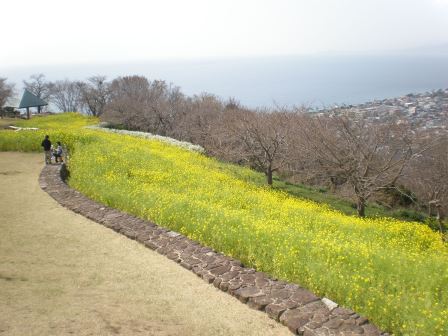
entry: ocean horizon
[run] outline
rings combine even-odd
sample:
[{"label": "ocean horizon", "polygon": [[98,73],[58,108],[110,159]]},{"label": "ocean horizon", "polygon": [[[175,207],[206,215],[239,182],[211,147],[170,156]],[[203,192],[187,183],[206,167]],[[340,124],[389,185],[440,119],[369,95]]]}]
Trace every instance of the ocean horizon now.
[{"label": "ocean horizon", "polygon": [[395,55],[351,55],[287,56],[229,59],[149,61],[143,61],[124,64],[99,64],[47,65],[0,69],[0,77],[7,77],[9,81],[15,82],[17,91],[22,90],[22,81],[28,79],[31,74],[42,73],[51,81],[67,78],[71,80],[83,80],[94,75],[105,75],[109,80],[118,76],[135,75],[142,75],[152,80],[160,79],[177,86],[187,95],[193,95],[205,92],[217,95],[223,99],[234,98],[249,107],[298,106],[303,105],[318,109],[333,105],[350,104],[357,104],[375,100],[396,97],[411,93],[419,93],[434,90],[448,88],[448,54],[418,55],[410,53]]}]

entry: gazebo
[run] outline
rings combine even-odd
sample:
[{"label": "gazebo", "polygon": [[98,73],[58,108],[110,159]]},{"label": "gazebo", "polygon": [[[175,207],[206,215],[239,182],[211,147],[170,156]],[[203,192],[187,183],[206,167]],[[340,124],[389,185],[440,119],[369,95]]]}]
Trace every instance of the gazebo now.
[{"label": "gazebo", "polygon": [[26,108],[27,114],[27,118],[30,119],[30,112],[29,108],[32,107],[37,107],[38,109],[38,113],[40,113],[41,107],[49,104],[43,100],[26,89],[25,90],[21,100],[18,108],[20,109],[22,108]]}]

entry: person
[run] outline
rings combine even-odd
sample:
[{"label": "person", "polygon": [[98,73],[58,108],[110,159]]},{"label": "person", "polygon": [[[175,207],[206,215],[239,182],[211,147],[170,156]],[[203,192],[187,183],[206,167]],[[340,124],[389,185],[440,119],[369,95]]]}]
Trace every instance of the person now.
[{"label": "person", "polygon": [[41,146],[43,147],[45,156],[45,163],[47,164],[51,164],[51,154],[52,156],[51,149],[52,145],[48,135],[46,135],[44,140],[42,141]]},{"label": "person", "polygon": [[63,161],[62,157],[63,151],[62,147],[61,142],[60,143],[58,140],[56,149],[54,151],[55,162],[57,163],[60,162],[62,163]]}]

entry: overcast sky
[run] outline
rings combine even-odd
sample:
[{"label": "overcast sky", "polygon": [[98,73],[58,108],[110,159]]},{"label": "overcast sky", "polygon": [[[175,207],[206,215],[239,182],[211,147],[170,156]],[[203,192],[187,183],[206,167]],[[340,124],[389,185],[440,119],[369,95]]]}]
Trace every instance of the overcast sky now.
[{"label": "overcast sky", "polygon": [[308,54],[331,52],[346,53],[378,53],[429,46],[448,45],[448,0],[187,0],[164,0],[152,1],[122,0],[118,1],[80,0],[72,1],[50,0],[29,1],[7,0],[1,4],[2,21],[0,68],[8,68],[44,64],[107,63],[170,59],[216,58]]}]

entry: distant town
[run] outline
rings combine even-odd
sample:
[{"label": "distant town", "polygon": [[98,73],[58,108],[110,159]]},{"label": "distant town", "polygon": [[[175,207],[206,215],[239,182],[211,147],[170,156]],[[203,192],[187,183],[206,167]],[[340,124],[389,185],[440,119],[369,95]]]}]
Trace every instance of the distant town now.
[{"label": "distant town", "polygon": [[410,123],[414,129],[448,132],[448,88],[429,92],[415,94],[411,93],[401,97],[378,100],[357,105],[348,105],[338,106],[331,109],[323,110],[319,111],[318,114],[331,114],[338,115],[343,114],[354,119],[362,119],[368,122],[377,123],[382,123],[390,121],[395,121],[399,123]]}]

